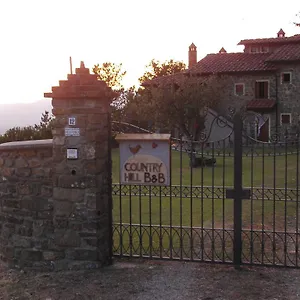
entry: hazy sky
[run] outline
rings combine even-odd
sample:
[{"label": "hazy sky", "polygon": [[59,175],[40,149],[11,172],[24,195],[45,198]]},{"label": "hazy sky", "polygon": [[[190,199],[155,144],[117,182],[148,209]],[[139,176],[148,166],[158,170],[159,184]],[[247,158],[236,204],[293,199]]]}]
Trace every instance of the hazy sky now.
[{"label": "hazy sky", "polygon": [[198,61],[207,54],[217,52],[222,46],[229,52],[242,51],[243,47],[235,45],[242,39],[249,38],[275,37],[281,27],[288,36],[300,33],[300,29],[293,25],[296,13],[300,11],[300,0],[277,1],[271,0],[253,0],[249,1],[227,0],[212,0],[208,1],[194,0],[179,1],[175,0],[154,0],[150,1],[136,0],[87,0],[83,1],[71,0],[0,0],[0,24],[1,86],[0,103],[34,102],[43,98],[43,93],[50,91],[52,85],[57,85],[59,80],[65,79],[69,71],[69,56],[73,57],[73,66],[77,68],[82,59],[90,69],[94,64],[109,61],[123,64],[128,73],[125,84],[129,86],[135,84],[152,58],[163,60],[173,59],[187,62],[188,47],[193,41],[198,48]]}]

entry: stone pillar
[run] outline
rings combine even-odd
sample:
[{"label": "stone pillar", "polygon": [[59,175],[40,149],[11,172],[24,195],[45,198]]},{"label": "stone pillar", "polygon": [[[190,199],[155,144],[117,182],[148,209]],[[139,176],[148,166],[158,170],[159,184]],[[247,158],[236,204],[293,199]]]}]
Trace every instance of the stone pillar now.
[{"label": "stone pillar", "polygon": [[110,114],[110,103],[113,96],[111,89],[107,87],[106,83],[98,80],[96,75],[90,73],[82,61],[80,68],[77,68],[75,74],[68,74],[68,80],[59,82],[59,86],[52,88],[52,93],[46,93],[45,97],[52,97],[53,112],[55,119],[53,135],[53,215],[54,233],[48,255],[53,262],[55,270],[66,269],[96,268],[111,263],[112,253],[112,206],[111,183]]}]

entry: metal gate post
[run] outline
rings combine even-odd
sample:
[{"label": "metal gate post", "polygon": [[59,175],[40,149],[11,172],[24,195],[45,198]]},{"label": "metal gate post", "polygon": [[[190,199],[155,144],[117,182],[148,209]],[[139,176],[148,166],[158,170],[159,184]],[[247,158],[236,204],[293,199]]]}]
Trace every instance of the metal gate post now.
[{"label": "metal gate post", "polygon": [[244,191],[243,192],[242,181],[242,129],[243,125],[242,118],[240,113],[236,113],[234,117],[234,169],[234,230],[234,257],[233,255],[234,260],[234,264],[236,268],[240,267],[242,260],[242,202]]}]

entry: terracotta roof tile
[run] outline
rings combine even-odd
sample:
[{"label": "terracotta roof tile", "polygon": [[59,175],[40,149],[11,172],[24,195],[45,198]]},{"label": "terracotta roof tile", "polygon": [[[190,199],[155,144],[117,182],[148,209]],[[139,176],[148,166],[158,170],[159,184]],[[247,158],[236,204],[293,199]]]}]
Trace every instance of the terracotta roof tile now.
[{"label": "terracotta roof tile", "polygon": [[288,44],[282,46],[278,49],[272,54],[270,56],[267,60],[268,61],[293,61],[300,60],[300,44]]},{"label": "terracotta roof tile", "polygon": [[274,65],[270,63],[265,62],[270,55],[269,53],[259,53],[255,54],[249,53],[219,53],[215,54],[209,54],[189,70],[190,73],[202,74],[225,73],[242,72],[265,71],[275,70],[276,69]]},{"label": "terracotta roof tile", "polygon": [[253,99],[247,103],[247,109],[269,109],[274,107],[276,103],[276,101],[271,99]]},{"label": "terracotta roof tile", "polygon": [[242,40],[237,44],[239,45],[254,44],[258,44],[258,43],[262,44],[281,43],[300,42],[300,34],[299,34],[292,36],[288,37],[284,37],[268,38],[252,39],[248,39]]}]

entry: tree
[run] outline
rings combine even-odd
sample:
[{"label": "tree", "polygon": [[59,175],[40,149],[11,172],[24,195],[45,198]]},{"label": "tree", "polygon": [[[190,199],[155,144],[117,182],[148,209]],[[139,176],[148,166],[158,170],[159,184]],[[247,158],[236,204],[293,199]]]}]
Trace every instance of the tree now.
[{"label": "tree", "polygon": [[51,139],[52,137],[52,125],[54,120],[54,116],[47,111],[45,111],[42,115],[40,121],[41,122],[37,125],[36,123],[34,126],[36,132],[35,136],[36,138],[34,139]]},{"label": "tree", "polygon": [[191,77],[183,73],[179,74],[160,78],[148,83],[138,99],[140,114],[144,116],[148,115],[152,116],[154,122],[158,128],[162,128],[168,130],[176,129],[189,139],[194,140],[199,140],[201,133],[205,127],[205,119],[208,108],[214,108],[227,81],[226,77],[217,76],[197,77]]},{"label": "tree", "polygon": [[40,123],[33,126],[18,127],[14,127],[8,130],[2,135],[0,137],[0,143],[2,143],[14,141],[37,140],[44,139],[51,139],[52,137],[52,123],[54,119],[52,115],[47,111],[46,111],[42,114]]},{"label": "tree", "polygon": [[122,62],[121,64],[117,64],[109,62],[104,62],[101,66],[98,64],[94,65],[94,66],[92,70],[95,74],[97,74],[99,79],[105,81],[109,87],[116,91],[122,91],[124,88],[122,82],[126,73],[127,72],[122,70]]},{"label": "tree", "polygon": [[125,90],[122,82],[127,72],[122,69],[122,64],[117,64],[110,62],[104,62],[101,66],[98,64],[94,65],[92,71],[98,75],[98,79],[104,81],[110,87],[114,90],[115,96],[111,105],[112,111],[112,119],[116,121],[121,121],[124,115],[124,110],[127,104],[128,100],[128,96],[131,94],[132,88]]},{"label": "tree", "polygon": [[186,69],[186,65],[183,62],[171,60],[160,63],[158,60],[152,59],[148,65],[146,66],[146,70],[144,74],[139,78],[140,83],[142,84],[150,80],[160,77],[168,75],[171,75],[182,72]]}]

